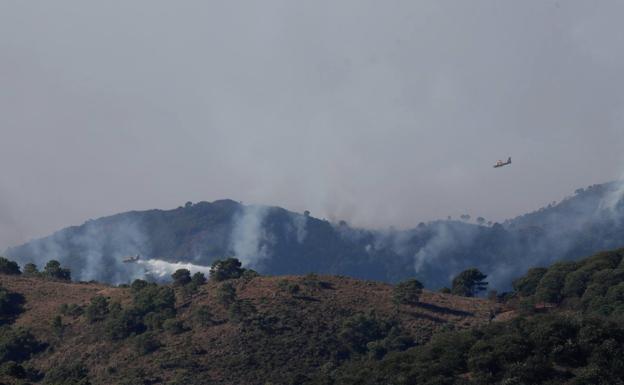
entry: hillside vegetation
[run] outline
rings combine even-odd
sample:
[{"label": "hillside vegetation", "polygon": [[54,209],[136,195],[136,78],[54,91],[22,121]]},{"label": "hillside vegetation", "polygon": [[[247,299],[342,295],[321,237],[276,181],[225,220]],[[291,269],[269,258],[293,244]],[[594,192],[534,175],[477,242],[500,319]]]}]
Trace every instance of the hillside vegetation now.
[{"label": "hillside vegetation", "polygon": [[[420,282],[411,279],[395,286],[343,277],[311,275],[264,278],[232,258],[215,263],[208,283],[200,272],[192,276],[185,270],[176,271],[172,285],[160,285],[140,280],[118,287],[94,283],[73,283],[66,280],[62,267],[49,263],[50,271],[22,274],[9,262],[0,258],[0,303],[2,330],[0,341],[0,382],[8,384],[38,383],[51,385],[96,384],[198,384],[373,385],[394,384],[457,385],[516,384],[615,385],[624,383],[624,249],[600,253],[578,261],[556,263],[546,268],[534,268],[513,282],[513,291],[485,299],[424,291]],[[470,268],[453,279],[453,288],[445,290],[473,296],[485,286],[485,274]]]},{"label": "hillside vegetation", "polygon": [[[236,274],[217,275],[205,284],[201,279],[180,274],[172,285],[158,285],[139,280],[128,286],[116,287],[94,283],[74,283],[42,276],[0,275],[0,285],[6,293],[19,297],[17,308],[6,312],[5,334],[0,345],[0,381],[9,384],[41,383],[52,384],[306,384],[333,373],[349,362],[380,359],[392,351],[402,351],[425,342],[441,331],[472,328],[485,323],[502,307],[483,299],[462,297],[425,291],[412,285],[397,293],[391,285],[342,277],[313,275],[277,277],[263,277],[241,268]],[[2,350],[12,352],[25,340],[26,351],[2,356]],[[401,301],[400,298],[418,298],[418,301]]]},{"label": "hillside vegetation", "polygon": [[621,236],[624,231],[624,202],[621,198],[621,184],[609,183],[577,190],[573,196],[508,221],[488,225],[484,218],[477,217],[477,224],[470,222],[470,215],[461,215],[462,220],[445,220],[422,223],[409,230],[370,230],[354,228],[344,222],[332,223],[314,217],[308,213],[295,213],[277,207],[249,206],[229,200],[191,203],[173,210],[154,210],[129,212],[86,222],[82,225],[64,229],[50,236],[7,250],[8,255],[22,264],[32,262],[42,267],[51,257],[69,267],[77,280],[94,280],[117,284],[142,276],[144,272],[139,265],[121,263],[124,256],[141,254],[142,259],[155,258],[170,262],[187,262],[207,266],[219,259],[234,256],[261,273],[273,275],[304,274],[311,271],[321,274],[344,275],[362,279],[371,279],[395,283],[415,276],[429,288],[436,289],[448,285],[448,278],[470,267],[488,272],[490,287],[509,291],[511,281],[532,267],[546,266],[559,260],[574,260],[599,251],[624,246]]}]

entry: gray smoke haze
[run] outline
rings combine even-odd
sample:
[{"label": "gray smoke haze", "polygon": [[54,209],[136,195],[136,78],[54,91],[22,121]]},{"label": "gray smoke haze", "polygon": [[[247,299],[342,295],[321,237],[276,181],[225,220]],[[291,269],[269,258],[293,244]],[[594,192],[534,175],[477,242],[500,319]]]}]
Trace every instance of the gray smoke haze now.
[{"label": "gray smoke haze", "polygon": [[[624,136],[624,29],[621,22],[623,1],[450,1],[360,0],[295,2],[283,0],[239,1],[152,0],[89,2],[75,0],[41,1],[8,0],[0,2],[0,249],[87,219],[134,209],[176,207],[185,202],[226,198],[282,206],[298,212],[308,209],[316,216],[367,227],[413,227],[419,222],[467,213],[500,221],[560,198],[578,187],[615,179],[622,173]],[[511,155],[514,165],[494,171],[492,163]]]},{"label": "gray smoke haze", "polygon": [[269,233],[266,229],[263,222],[268,212],[269,208],[265,206],[257,206],[245,206],[234,220],[234,226],[231,237],[231,248],[237,258],[246,266],[256,268],[262,263],[262,260],[270,257],[270,249],[271,245],[274,241]]}]

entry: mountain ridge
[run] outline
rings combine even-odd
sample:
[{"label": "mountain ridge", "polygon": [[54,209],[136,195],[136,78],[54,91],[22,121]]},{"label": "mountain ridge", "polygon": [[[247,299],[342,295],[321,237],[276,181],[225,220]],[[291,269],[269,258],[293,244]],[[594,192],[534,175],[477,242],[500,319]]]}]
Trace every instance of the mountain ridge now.
[{"label": "mountain ridge", "polygon": [[21,263],[33,262],[40,266],[50,259],[57,259],[72,269],[78,279],[120,283],[141,277],[145,273],[141,267],[120,263],[123,256],[138,254],[168,263],[180,262],[207,266],[217,259],[228,256],[236,256],[247,266],[267,274],[304,274],[310,272],[342,275],[393,282],[415,276],[431,288],[447,286],[452,276],[465,268],[475,266],[489,274],[492,287],[506,290],[510,281],[533,266],[543,266],[559,259],[574,259],[605,249],[613,249],[624,245],[624,210],[621,198],[621,183],[610,182],[576,190],[575,194],[556,204],[489,226],[454,220],[440,220],[423,223],[411,229],[372,230],[352,227],[343,221],[335,223],[313,217],[307,213],[296,213],[276,206],[246,205],[227,199],[186,205],[170,210],[156,209],[126,212],[87,221],[82,225],[65,228],[51,235],[7,250],[7,255]]}]

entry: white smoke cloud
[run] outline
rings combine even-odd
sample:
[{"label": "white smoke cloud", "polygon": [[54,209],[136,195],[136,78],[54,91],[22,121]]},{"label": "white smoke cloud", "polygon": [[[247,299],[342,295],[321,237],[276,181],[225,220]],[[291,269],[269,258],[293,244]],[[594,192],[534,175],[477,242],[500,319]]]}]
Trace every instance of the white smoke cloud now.
[{"label": "white smoke cloud", "polygon": [[241,212],[234,221],[234,226],[231,236],[231,248],[237,258],[241,261],[244,266],[253,267],[257,267],[264,260],[270,256],[270,250],[273,240],[271,236],[263,225],[263,222],[267,215],[269,208],[265,206],[253,206],[244,206]]},{"label": "white smoke cloud", "polygon": [[210,266],[196,265],[197,264],[178,262],[174,263],[156,259],[149,259],[145,260],[138,260],[136,264],[144,268],[146,273],[150,276],[160,280],[161,279],[168,280],[175,271],[179,269],[186,269],[192,273],[200,272],[208,276],[210,270]]},{"label": "white smoke cloud", "polygon": [[615,211],[618,205],[624,198],[624,177],[617,181],[613,183],[614,185],[612,190],[606,194],[600,203],[600,208],[604,210]]},{"label": "white smoke cloud", "polygon": [[306,228],[308,219],[306,215],[301,215],[295,214],[292,218],[292,222],[296,234],[297,242],[302,244],[308,234]]}]

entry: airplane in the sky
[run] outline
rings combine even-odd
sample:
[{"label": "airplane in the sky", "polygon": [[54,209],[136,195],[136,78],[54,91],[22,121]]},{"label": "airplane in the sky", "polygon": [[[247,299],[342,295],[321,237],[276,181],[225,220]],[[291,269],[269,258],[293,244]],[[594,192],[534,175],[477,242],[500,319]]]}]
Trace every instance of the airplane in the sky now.
[{"label": "airplane in the sky", "polygon": [[140,255],[137,254],[136,256],[128,256],[123,258],[122,261],[124,263],[135,263],[140,259]]},{"label": "airplane in the sky", "polygon": [[502,167],[506,165],[508,165],[512,163],[511,158],[510,156],[506,162],[501,161],[503,160],[498,160],[494,166],[492,167],[497,168]]}]

